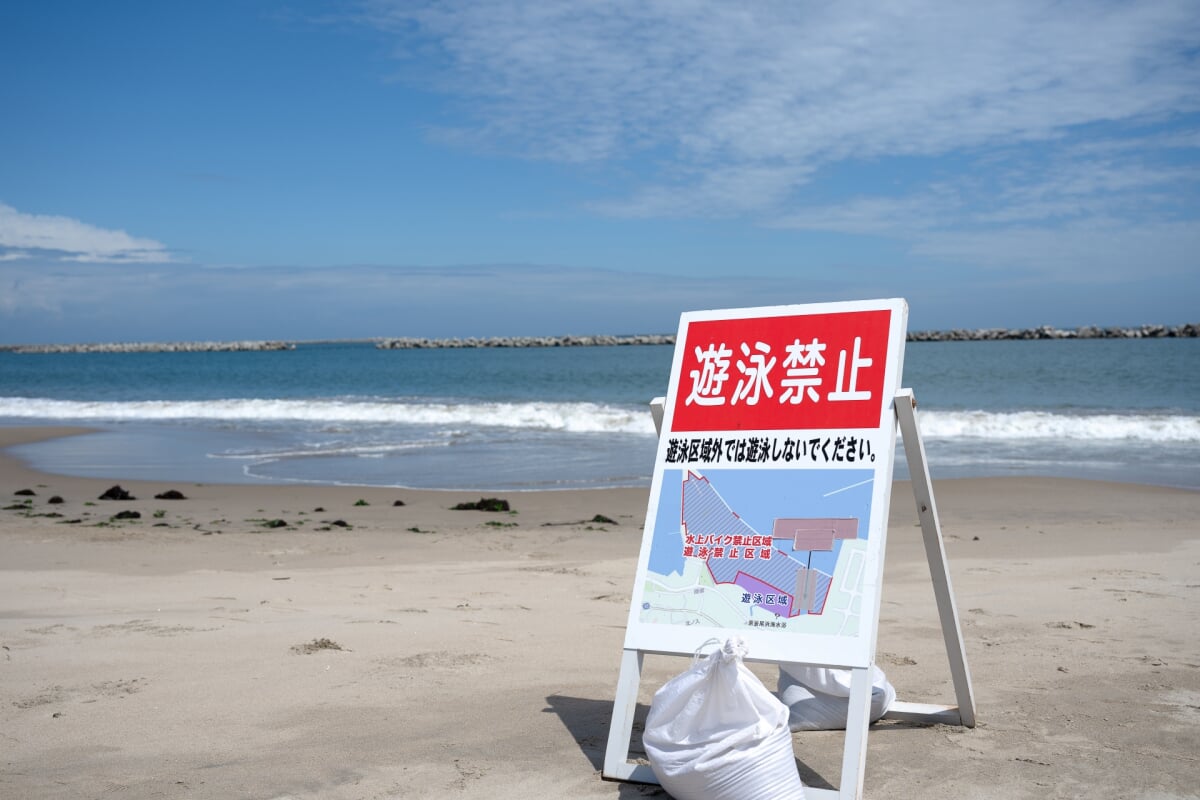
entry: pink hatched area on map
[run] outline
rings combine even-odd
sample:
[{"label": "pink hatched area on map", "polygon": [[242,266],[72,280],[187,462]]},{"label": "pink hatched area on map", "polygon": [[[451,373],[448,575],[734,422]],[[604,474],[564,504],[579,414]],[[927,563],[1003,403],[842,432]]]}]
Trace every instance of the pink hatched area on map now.
[{"label": "pink hatched area on map", "polygon": [[[703,559],[715,583],[737,586],[742,589],[744,602],[786,618],[823,612],[832,576],[796,559],[792,553],[833,550],[837,541],[856,538],[857,519],[776,518],[771,535],[761,535],[728,505],[706,477],[689,472],[683,482],[681,517],[686,557]],[[778,540],[790,546],[786,552],[775,545]]]}]

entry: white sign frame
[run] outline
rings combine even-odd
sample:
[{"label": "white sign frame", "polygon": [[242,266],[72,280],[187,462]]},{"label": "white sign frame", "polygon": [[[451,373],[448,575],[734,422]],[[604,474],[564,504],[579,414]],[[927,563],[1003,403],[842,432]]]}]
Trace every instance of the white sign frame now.
[{"label": "white sign frame", "polygon": [[[908,304],[898,299],[687,312],[681,317],[668,395],[666,399],[645,527],[626,630],[625,649],[688,655],[709,639],[741,635],[755,660],[800,661],[843,667],[862,667],[873,663],[896,434],[892,398],[900,387]],[[830,586],[838,570],[856,577],[839,617],[800,611],[799,590],[755,577],[754,570],[781,572],[776,565],[718,558],[708,560],[734,579],[699,589],[696,602],[714,610],[729,608],[730,597],[739,593],[756,598],[746,606],[744,623],[736,627],[712,622],[716,616],[701,605],[693,616],[674,610],[672,597],[693,577],[682,571],[668,576],[650,569],[657,539],[680,534],[655,525],[674,512],[659,505],[677,489],[668,484],[683,478],[682,496],[695,475],[706,484],[706,494],[722,491],[693,461],[672,468],[672,448],[701,439],[740,444],[770,442],[777,452],[787,452],[785,445],[807,448],[811,437],[826,444],[813,448],[813,456],[766,463],[755,460],[732,463],[718,452],[714,474],[755,485],[757,491],[770,493],[760,485],[769,481],[780,487],[775,496],[792,494],[798,481],[810,479],[838,493],[852,488],[859,500],[849,508],[861,508],[858,540],[829,552],[836,567],[820,574]],[[696,394],[696,369],[692,369],[703,347],[715,346],[732,354],[726,361],[749,368],[759,342],[754,338],[780,319],[788,339],[769,342],[777,373],[785,375],[783,347],[793,339],[801,348],[825,336],[826,329],[845,320],[865,319],[882,320],[885,342],[865,342],[876,360],[862,359],[874,373],[874,396],[856,404],[871,409],[864,424],[837,428],[805,427],[733,428],[734,424],[756,425],[760,406],[748,404],[710,412],[730,428],[677,431],[676,418],[698,410],[685,393]],[[762,405],[765,413],[795,419],[838,406],[832,395],[854,384],[855,373],[847,365],[859,356],[860,335],[839,351],[822,352],[827,377],[836,369],[839,385],[819,385],[823,397],[783,403],[782,380]],[[872,462],[829,459],[831,443],[838,439],[860,442],[858,457],[866,447]],[[707,340],[703,323],[721,322],[748,331],[748,341]],[[773,539],[775,547],[730,549],[797,563],[777,548],[787,546],[783,539]],[[812,501],[780,498],[778,517],[797,516]],[[781,601],[776,605],[759,604],[758,585]],[[662,586],[662,604],[651,598],[648,581]],[[739,372],[732,368],[724,386],[726,401]],[[739,518],[749,512],[748,504],[731,510]],[[795,386],[798,395],[807,389],[816,398],[817,387]],[[695,570],[696,561],[678,560]],[[806,516],[828,516],[817,511]]]},{"label": "white sign frame", "polygon": [[[916,416],[916,401],[910,389],[901,389],[886,406],[889,419],[898,426],[905,443],[905,451],[957,701],[957,706],[894,701],[884,718],[904,721],[958,725],[973,728],[976,723],[974,696],[925,453]],[[863,790],[875,644],[877,636],[879,591],[881,583],[895,431],[892,425],[889,438],[893,445],[888,449],[887,480],[875,482],[887,484],[882,509],[882,531],[875,551],[878,571],[874,585],[873,618],[865,641],[869,644],[867,663],[851,665],[851,682],[840,789],[806,788],[806,796],[813,800],[861,800]],[[659,647],[639,648],[636,635],[631,648],[628,628],[601,777],[607,779],[657,784],[657,779],[649,765],[628,760],[644,655],[650,653],[691,654]],[[638,605],[638,591],[643,583],[647,552],[662,473],[657,465],[630,615],[632,620]],[[669,398],[655,398],[650,407],[660,436],[658,465],[663,463],[664,438],[662,434]],[[671,387],[675,391],[678,385],[680,348],[686,345],[682,320]],[[779,658],[761,658],[752,654],[750,660],[817,663],[801,654]],[[899,381],[902,374],[902,350],[899,358],[888,360],[895,369],[886,379]],[[902,346],[908,309],[902,300],[882,302],[901,304],[903,321],[898,335]],[[848,304],[821,304],[820,309],[845,308]],[[840,661],[860,661],[854,653]],[[826,656],[844,647],[826,648]],[[797,308],[779,307],[760,311]],[[873,501],[872,511],[881,507]]]}]

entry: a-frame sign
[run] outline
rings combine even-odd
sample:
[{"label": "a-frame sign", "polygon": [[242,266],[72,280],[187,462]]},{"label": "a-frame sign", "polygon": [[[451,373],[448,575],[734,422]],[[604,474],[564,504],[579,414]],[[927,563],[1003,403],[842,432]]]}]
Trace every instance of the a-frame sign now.
[{"label": "a-frame sign", "polygon": [[956,707],[895,702],[887,717],[974,726],[974,706],[969,676],[911,392],[900,389],[908,307],[901,299],[684,313],[680,321],[668,395],[654,410],[660,436],[603,771],[604,778],[656,783],[651,768],[628,760],[643,654],[691,655],[708,639],[740,635],[749,645],[751,660],[810,664],[851,669],[852,677],[840,790],[805,789],[809,799],[861,798],[897,422],[904,441],[958,702]]}]

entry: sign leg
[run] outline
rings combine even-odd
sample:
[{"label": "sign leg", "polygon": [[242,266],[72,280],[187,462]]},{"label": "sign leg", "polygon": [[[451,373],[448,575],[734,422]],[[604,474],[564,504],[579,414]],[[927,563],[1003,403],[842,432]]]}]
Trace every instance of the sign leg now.
[{"label": "sign leg", "polygon": [[854,668],[852,672],[851,689],[848,711],[842,773],[839,788],[839,800],[861,800],[863,791],[867,750],[867,737],[870,720],[870,708],[872,692],[872,668]]},{"label": "sign leg", "polygon": [[962,635],[948,568],[943,541],[924,449],[915,414],[915,400],[911,389],[903,389],[896,395],[894,406],[900,429],[923,534],[923,538],[958,705],[959,723],[966,727],[975,727],[975,705]]},{"label": "sign leg", "polygon": [[628,760],[644,655],[640,650],[624,649],[622,659],[602,772],[602,777],[606,779],[658,784],[658,780],[648,765],[632,763]]}]

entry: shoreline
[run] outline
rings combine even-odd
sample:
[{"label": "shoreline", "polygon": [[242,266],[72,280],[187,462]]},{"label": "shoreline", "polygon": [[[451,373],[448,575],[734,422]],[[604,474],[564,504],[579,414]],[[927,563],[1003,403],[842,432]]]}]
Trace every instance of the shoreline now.
[{"label": "shoreline", "polygon": [[[448,516],[490,523],[505,523],[532,509],[528,522],[543,527],[588,522],[596,513],[614,519],[623,527],[633,527],[640,539],[650,486],[519,490],[491,489],[437,489],[313,483],[237,483],[135,478],[74,476],[42,471],[9,453],[11,447],[90,433],[94,429],[68,426],[0,427],[0,500],[27,502],[38,511],[58,512],[55,521],[79,516],[92,524],[104,523],[109,511],[144,510],[151,506],[172,515],[155,518],[151,512],[137,521],[138,526],[179,527],[173,516],[193,503],[207,504],[215,513],[219,502],[255,503],[262,515],[271,510],[295,514],[300,527],[313,521],[301,519],[314,513],[305,507],[308,500],[328,516],[356,517],[363,526],[384,530],[411,520],[420,525],[451,511],[450,505],[478,501],[481,495],[517,496],[513,513],[457,512]],[[965,517],[1000,515],[1010,506],[1012,496],[1036,498],[1039,503],[1052,502],[1058,492],[1104,493],[1111,505],[1119,503],[1123,508],[1120,519],[1129,520],[1161,510],[1154,503],[1194,504],[1198,512],[1191,529],[1183,529],[1200,537],[1200,489],[1069,477],[999,476],[995,477],[934,478],[935,498],[949,495],[955,505],[960,497],[970,497],[976,508]],[[1154,543],[1124,538],[1124,532],[1097,531],[1088,544],[1107,553],[1140,552]],[[890,528],[912,516],[910,480],[893,480]],[[125,489],[137,499],[102,502],[99,496],[116,484]],[[598,508],[574,521],[560,519],[557,510],[565,507]],[[231,530],[256,530],[263,515],[243,522],[227,521]],[[173,489],[187,495],[187,501],[156,499],[156,495]],[[1041,544],[1042,551],[1058,554],[1060,549],[1052,542]],[[14,497],[13,492],[30,489],[36,493],[31,497]],[[65,500],[47,507],[46,501],[57,494]],[[270,509],[262,502],[266,497],[275,502]]]},{"label": "shoreline", "polygon": [[[608,489],[648,491],[650,481],[648,474],[643,482],[609,480],[603,486],[599,480],[575,482],[596,485],[544,485],[516,487],[499,482],[491,486],[478,479],[455,486],[424,486],[393,483],[339,481],[320,478],[267,477],[249,473],[232,458],[214,457],[203,450],[212,440],[185,429],[159,425],[155,420],[150,435],[156,442],[152,448],[143,440],[121,452],[144,454],[159,459],[141,462],[135,457],[127,463],[107,461],[117,445],[105,444],[99,455],[87,449],[86,467],[71,470],[73,452],[68,441],[71,436],[130,437],[130,428],[119,429],[104,425],[60,425],[0,423],[0,451],[36,472],[63,478],[105,481],[154,482],[148,474],[162,473],[166,482],[273,488],[298,488],[341,487],[350,490],[457,492],[501,491],[516,494],[547,492],[587,492]],[[53,450],[18,455],[13,448],[31,447],[36,450],[39,445],[48,445]],[[221,432],[222,442],[245,441],[248,437]],[[156,454],[163,449],[171,449],[174,460],[163,460]],[[503,460],[503,454],[496,450],[490,460]],[[9,441],[9,431],[25,431]]]},{"label": "shoreline", "polygon": [[[14,421],[0,424],[0,430],[22,430],[32,432],[1,447],[26,448],[19,455],[11,449],[8,455],[24,459],[30,467],[53,475],[108,480],[153,480],[160,476],[176,482],[281,487],[341,486],[403,491],[502,491],[516,494],[571,491],[596,491],[612,488],[648,490],[651,478],[647,472],[639,481],[625,470],[623,480],[597,472],[578,476],[525,474],[522,481],[506,470],[510,456],[503,449],[482,447],[456,457],[471,460],[472,469],[455,468],[445,452],[434,451],[433,467],[417,473],[410,462],[393,469],[379,459],[356,460],[307,472],[289,466],[286,456],[276,465],[268,443],[261,462],[221,452],[237,452],[257,434],[212,428],[201,430],[153,421],[141,427],[94,424],[52,425]],[[935,480],[1006,478],[1052,479],[1064,478],[1200,491],[1200,475],[1182,450],[1170,461],[1160,450],[1152,462],[1147,453],[1109,452],[1116,460],[1081,461],[1073,464],[1061,461],[1030,462],[1014,466],[1005,452],[999,450],[992,462],[962,463],[952,445],[928,439],[925,445]],[[64,437],[39,435],[40,430],[63,431],[93,437],[74,446]],[[898,448],[894,480],[908,480],[907,462]],[[652,442],[643,454],[647,464],[653,456]],[[568,448],[560,447],[553,455],[568,457]],[[508,480],[488,480],[489,474],[506,475]]]},{"label": "shoreline", "polygon": [[[410,524],[418,528],[456,504],[478,501],[484,495],[502,494],[522,498],[513,514],[462,511],[459,516],[479,521],[504,523],[532,509],[531,522],[549,527],[586,520],[561,520],[552,516],[552,511],[564,505],[598,508],[586,517],[613,516],[600,508],[606,500],[617,506],[626,526],[635,517],[640,532],[649,489],[633,487],[539,490],[422,489],[318,483],[243,483],[201,482],[171,479],[151,480],[118,476],[94,477],[63,475],[40,470],[8,452],[11,447],[95,432],[90,428],[61,426],[0,427],[0,495],[12,513],[14,502],[26,502],[39,512],[61,515],[45,518],[59,524],[107,524],[113,514],[122,510],[138,510],[142,517],[127,524],[141,528],[150,525],[165,529],[197,525],[196,505],[217,514],[220,502],[261,503],[265,496],[277,502],[270,516],[266,507],[255,509],[262,514],[243,521],[224,521],[230,530],[257,530],[260,520],[282,519],[281,514],[292,513],[294,523],[284,527],[335,530],[322,520],[307,519],[315,514],[340,518],[347,524],[387,530],[388,525]],[[115,485],[129,491],[134,500],[100,500],[100,495]],[[155,496],[173,490],[185,494],[186,500],[162,500]],[[35,491],[33,496],[13,496],[13,491]],[[47,505],[46,500],[57,495],[64,502]],[[167,512],[155,518],[156,511]]]},{"label": "shoreline", "polygon": [[[91,798],[101,790],[127,798],[218,798],[527,800],[547,796],[594,800],[632,800],[655,790],[600,780],[602,764],[649,489],[601,489],[510,493],[511,513],[451,509],[480,492],[118,481],[136,500],[99,500],[115,479],[65,477],[40,472],[10,456],[5,447],[79,428],[0,428],[0,495],[10,507],[0,511],[0,730],[5,741],[0,797]],[[976,729],[877,722],[868,736],[865,796],[952,798],[1194,798],[1200,775],[1196,746],[1200,720],[1200,583],[1200,491],[1070,479],[968,478],[933,482],[978,709]],[[877,659],[903,701],[953,703],[946,656],[910,486],[899,480],[893,485]],[[806,786],[839,784],[842,734],[795,733],[792,744]],[[657,687],[689,665],[685,656],[647,656],[639,696],[639,719]],[[774,690],[774,666],[751,662],[752,672]],[[170,488],[187,499],[155,499]],[[140,511],[140,519],[114,519],[122,511]]]}]

